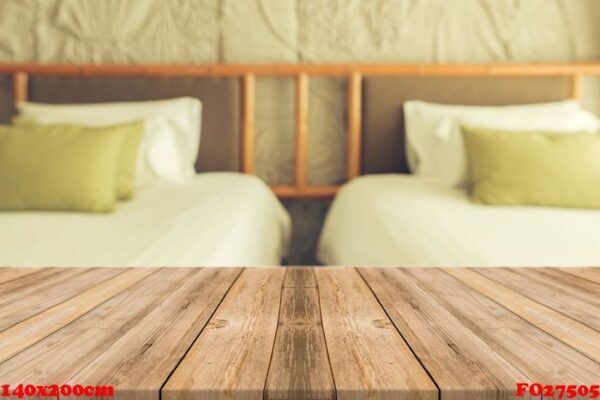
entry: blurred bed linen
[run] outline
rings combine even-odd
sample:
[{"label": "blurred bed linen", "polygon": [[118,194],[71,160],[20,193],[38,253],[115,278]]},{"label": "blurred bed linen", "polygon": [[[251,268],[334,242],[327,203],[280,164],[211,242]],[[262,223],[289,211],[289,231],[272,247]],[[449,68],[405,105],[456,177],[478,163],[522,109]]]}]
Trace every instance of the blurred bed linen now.
[{"label": "blurred bed linen", "polygon": [[411,266],[591,266],[600,265],[600,212],[593,210],[516,206],[487,206],[472,203],[465,190],[453,188],[416,176],[391,174],[360,177],[350,182],[340,190],[328,214],[319,244],[318,257],[321,263],[331,265]]},{"label": "blurred bed linen", "polygon": [[120,204],[115,212],[108,215],[56,212],[0,212],[0,266],[169,266],[227,266],[278,265],[285,254],[290,234],[290,220],[287,213],[267,186],[256,177],[234,173],[201,173],[185,183],[159,182],[139,190],[133,200]]}]

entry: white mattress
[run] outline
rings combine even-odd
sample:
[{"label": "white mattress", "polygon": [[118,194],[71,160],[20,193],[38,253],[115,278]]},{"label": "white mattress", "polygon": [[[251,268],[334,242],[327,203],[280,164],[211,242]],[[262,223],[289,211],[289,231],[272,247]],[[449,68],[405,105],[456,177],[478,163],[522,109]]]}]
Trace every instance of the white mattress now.
[{"label": "white mattress", "polygon": [[113,214],[6,212],[0,212],[0,266],[194,266],[279,265],[287,247],[290,234],[290,220],[287,213],[266,185],[256,177],[233,173],[203,173],[186,184],[160,183],[137,193],[135,199],[121,204]]},{"label": "white mattress", "polygon": [[531,207],[506,207],[477,205],[470,202],[464,191],[443,188],[414,176],[402,175],[377,175],[357,178],[343,187],[335,199],[328,216],[319,242],[318,257],[321,263],[332,265],[461,266],[600,266],[600,211]]}]

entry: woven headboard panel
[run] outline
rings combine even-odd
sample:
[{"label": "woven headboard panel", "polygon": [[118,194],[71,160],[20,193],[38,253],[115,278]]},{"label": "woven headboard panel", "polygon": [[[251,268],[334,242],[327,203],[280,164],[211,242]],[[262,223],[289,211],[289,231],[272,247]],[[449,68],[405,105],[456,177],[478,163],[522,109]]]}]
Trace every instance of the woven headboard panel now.
[{"label": "woven headboard panel", "polygon": [[452,77],[430,76],[364,77],[363,99],[362,152],[362,173],[409,172],[405,155],[404,122],[402,108],[403,102],[410,100],[419,100],[449,104],[480,105],[503,105],[553,101],[566,99],[572,96],[570,77]]},{"label": "woven headboard panel", "polygon": [[[199,77],[111,77],[31,76],[28,85],[28,101],[51,103],[80,103],[153,100],[187,96],[195,97],[201,100],[203,109],[200,153],[195,167],[199,172],[218,171],[239,171],[241,158],[240,131],[241,112],[240,85],[239,79],[233,78]],[[1,116],[5,122],[7,117],[4,112]],[[2,96],[5,97],[6,90],[2,90]],[[8,100],[12,97],[9,91]]]}]

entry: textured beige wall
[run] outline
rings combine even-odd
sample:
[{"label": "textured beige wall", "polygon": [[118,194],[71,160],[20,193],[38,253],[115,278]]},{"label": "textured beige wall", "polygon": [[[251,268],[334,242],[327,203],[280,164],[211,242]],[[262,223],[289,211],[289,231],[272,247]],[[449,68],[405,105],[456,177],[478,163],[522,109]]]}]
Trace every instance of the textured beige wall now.
[{"label": "textured beige wall", "polygon": [[[600,0],[0,0],[0,61],[148,63],[279,62],[476,62],[555,61],[600,59]],[[272,181],[286,181],[290,177],[292,153],[292,87],[288,81],[264,80],[258,86],[258,165],[261,175]],[[340,107],[344,86],[341,81],[317,80],[311,86],[311,157],[312,181],[321,183],[338,181],[343,175],[343,112]]]}]

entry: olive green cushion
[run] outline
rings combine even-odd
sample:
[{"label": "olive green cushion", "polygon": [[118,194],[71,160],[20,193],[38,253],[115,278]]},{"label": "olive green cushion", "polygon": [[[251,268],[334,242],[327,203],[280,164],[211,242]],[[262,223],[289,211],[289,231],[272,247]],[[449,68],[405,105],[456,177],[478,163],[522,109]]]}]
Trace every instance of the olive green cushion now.
[{"label": "olive green cushion", "polygon": [[128,127],[115,127],[99,129],[70,126],[21,126],[17,127],[0,127],[0,210],[51,210],[74,211],[107,212],[114,209],[116,197],[115,189],[117,172],[122,147],[129,129]]},{"label": "olive green cushion", "polygon": [[139,145],[144,131],[144,122],[131,123],[120,127],[124,132],[125,136],[119,157],[116,181],[116,195],[119,200],[127,200],[132,198],[134,193],[134,186]]},{"label": "olive green cushion", "polygon": [[463,127],[463,133],[468,162],[471,197],[474,202],[485,204],[502,205],[525,205],[582,208],[600,208],[600,134],[586,133],[513,132],[471,127]]},{"label": "olive green cushion", "polygon": [[[136,122],[134,123],[126,124],[119,127],[127,131],[125,135],[125,139],[121,148],[116,180],[116,192],[118,200],[127,200],[132,198],[134,193],[134,184],[136,169],[138,150],[144,129],[144,122]],[[13,123],[17,126],[27,127],[32,126],[34,127],[39,125],[37,122],[17,116],[13,119]],[[74,125],[61,124],[53,126],[67,128]],[[102,130],[104,128],[92,128],[88,130],[91,133],[98,129]]]}]

